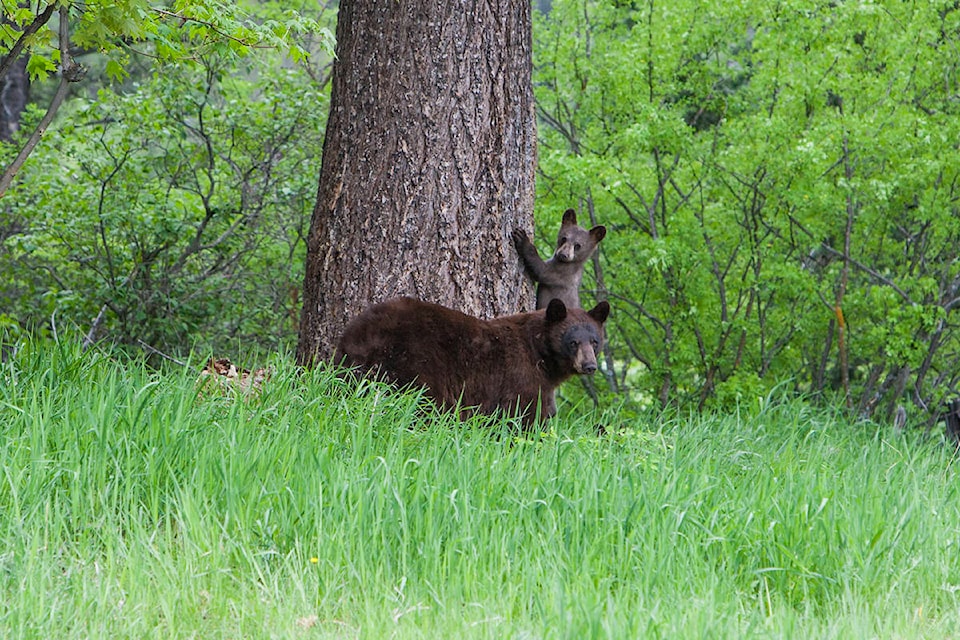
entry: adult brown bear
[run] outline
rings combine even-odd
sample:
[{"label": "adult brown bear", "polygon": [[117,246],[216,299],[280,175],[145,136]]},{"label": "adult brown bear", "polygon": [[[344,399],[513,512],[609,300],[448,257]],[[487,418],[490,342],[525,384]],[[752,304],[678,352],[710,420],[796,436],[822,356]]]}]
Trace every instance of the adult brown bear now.
[{"label": "adult brown bear", "polygon": [[373,306],[350,322],[337,345],[334,362],[366,372],[374,372],[383,379],[401,385],[416,384],[424,386],[429,397],[444,408],[461,407],[461,417],[474,412],[520,414],[526,427],[556,414],[554,389],[573,374],[591,374],[597,370],[597,356],[604,339],[603,324],[609,315],[609,303],[601,302],[589,311],[567,308],[561,300],[552,300],[545,310],[481,320],[442,306],[402,296]]}]

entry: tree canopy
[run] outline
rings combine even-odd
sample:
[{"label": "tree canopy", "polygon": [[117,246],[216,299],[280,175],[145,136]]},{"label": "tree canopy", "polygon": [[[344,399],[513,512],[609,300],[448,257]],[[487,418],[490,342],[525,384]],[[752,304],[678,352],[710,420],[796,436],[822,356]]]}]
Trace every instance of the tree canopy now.
[{"label": "tree canopy", "polygon": [[317,21],[278,2],[223,2],[215,0],[179,0],[170,4],[138,0],[92,1],[76,4],[56,2],[17,4],[4,3],[4,22],[0,32],[0,44],[9,59],[22,52],[29,55],[28,71],[33,79],[41,79],[56,71],[63,55],[57,38],[58,32],[44,27],[52,21],[57,22],[57,10],[67,9],[72,45],[84,51],[96,51],[105,56],[104,67],[107,78],[118,80],[126,78],[132,55],[144,55],[162,62],[199,59],[210,54],[246,55],[253,49],[277,49],[294,61],[304,60],[310,52],[295,35],[307,33],[325,34]]}]

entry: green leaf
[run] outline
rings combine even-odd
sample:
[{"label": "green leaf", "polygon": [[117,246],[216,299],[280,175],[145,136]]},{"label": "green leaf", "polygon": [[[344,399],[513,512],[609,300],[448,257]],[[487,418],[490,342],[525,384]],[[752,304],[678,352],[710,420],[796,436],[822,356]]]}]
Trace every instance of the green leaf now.
[{"label": "green leaf", "polygon": [[38,80],[46,77],[56,71],[56,66],[50,57],[35,52],[29,59],[26,68],[31,80]]},{"label": "green leaf", "polygon": [[105,68],[105,72],[108,78],[116,82],[122,81],[128,74],[122,65],[116,59],[109,59]]}]

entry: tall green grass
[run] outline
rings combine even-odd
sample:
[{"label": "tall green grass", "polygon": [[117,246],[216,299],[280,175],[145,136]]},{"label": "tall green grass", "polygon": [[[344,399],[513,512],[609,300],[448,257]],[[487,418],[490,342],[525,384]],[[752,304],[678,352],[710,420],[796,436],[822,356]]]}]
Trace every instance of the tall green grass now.
[{"label": "tall green grass", "polygon": [[[949,447],[843,420],[799,403],[758,405],[740,415],[623,418],[614,409],[598,416],[565,406],[546,434],[513,439],[502,422],[478,420],[464,424],[425,409],[416,396],[391,394],[378,385],[351,386],[320,370],[302,376],[282,361],[258,398],[199,391],[192,370],[157,373],[131,361],[80,353],[70,345],[26,344],[0,375],[0,637],[9,638],[743,638],[945,638],[960,634],[960,483]],[[596,422],[625,427],[613,435],[596,437]]]}]

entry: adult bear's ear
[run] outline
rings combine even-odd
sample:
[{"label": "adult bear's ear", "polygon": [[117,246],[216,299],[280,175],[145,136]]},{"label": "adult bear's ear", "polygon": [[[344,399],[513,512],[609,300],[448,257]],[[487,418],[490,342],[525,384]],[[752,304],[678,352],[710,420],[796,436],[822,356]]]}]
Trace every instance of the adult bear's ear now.
[{"label": "adult bear's ear", "polygon": [[554,298],[549,303],[546,312],[546,319],[548,323],[555,323],[563,321],[567,315],[566,305],[560,299]]},{"label": "adult bear's ear", "polygon": [[610,306],[607,301],[601,301],[592,309],[587,314],[600,324],[603,324],[609,316]]},{"label": "adult bear's ear", "polygon": [[562,217],[562,225],[576,225],[577,223],[576,212],[572,208],[565,211]]}]

